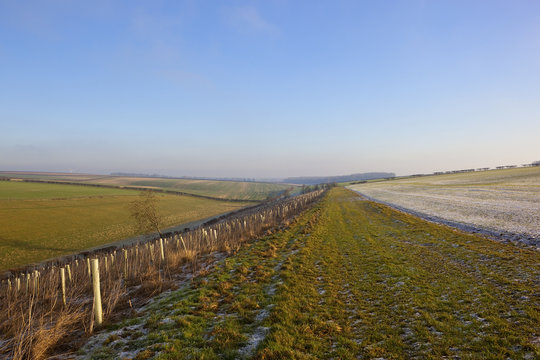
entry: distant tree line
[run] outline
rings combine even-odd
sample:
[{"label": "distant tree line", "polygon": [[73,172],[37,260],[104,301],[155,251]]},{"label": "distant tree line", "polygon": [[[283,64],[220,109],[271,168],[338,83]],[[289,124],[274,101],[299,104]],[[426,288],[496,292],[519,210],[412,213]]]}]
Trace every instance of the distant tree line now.
[{"label": "distant tree line", "polygon": [[[452,174],[459,173],[463,173],[479,171],[486,171],[492,169],[488,167],[487,167],[482,168],[470,169],[454,170],[441,172],[434,172],[433,175]],[[516,168],[519,166],[517,165],[503,165],[495,167],[495,169],[507,169]],[[529,164],[522,164],[521,167],[527,167],[540,166],[540,160],[533,162]],[[414,174],[416,175],[411,175],[414,176],[426,176],[431,174]]]}]

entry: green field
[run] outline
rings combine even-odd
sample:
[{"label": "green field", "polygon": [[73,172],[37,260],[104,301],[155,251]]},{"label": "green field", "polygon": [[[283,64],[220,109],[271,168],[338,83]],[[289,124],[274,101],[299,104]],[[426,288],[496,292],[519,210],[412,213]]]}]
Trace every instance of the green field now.
[{"label": "green field", "polygon": [[264,200],[269,196],[295,187],[288,185],[274,183],[252,182],[228,181],[177,179],[138,177],[93,175],[75,174],[49,173],[13,172],[0,172],[0,176],[24,179],[70,182],[85,184],[95,184],[111,186],[138,187],[143,187],[168,190],[225,199],[258,200]]},{"label": "green field", "polygon": [[220,261],[196,279],[167,294],[163,294],[134,317],[109,326],[90,340],[79,354],[96,359],[116,359],[120,353],[126,358],[185,359],[230,359],[245,358],[268,359],[522,359],[534,359],[540,356],[539,328],[540,318],[538,302],[540,269],[537,251],[519,248],[427,222],[376,203],[365,200],[349,190],[336,188],[318,205],[304,214],[288,229],[250,243],[233,256]]},{"label": "green field", "polygon": [[[69,185],[0,181],[0,271],[101,245],[136,235],[133,221],[129,216],[128,204],[138,197],[139,192],[131,190],[114,189]],[[188,196],[159,194],[159,210],[163,217],[165,226],[170,226],[212,216],[246,206],[247,203],[219,201]]]},{"label": "green field", "polygon": [[139,194],[134,190],[130,190],[94,187],[90,186],[64,185],[41,183],[34,183],[11,181],[2,181],[0,184],[0,200],[44,200],[93,197],[98,196],[131,196]]}]

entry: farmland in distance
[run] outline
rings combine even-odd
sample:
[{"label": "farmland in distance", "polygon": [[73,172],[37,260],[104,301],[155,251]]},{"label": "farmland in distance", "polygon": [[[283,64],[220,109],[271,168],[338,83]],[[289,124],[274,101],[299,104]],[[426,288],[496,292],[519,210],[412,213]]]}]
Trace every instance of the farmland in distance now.
[{"label": "farmland in distance", "polygon": [[351,185],[350,188],[376,200],[388,203],[423,214],[429,215],[461,224],[472,225],[481,229],[487,229],[499,232],[507,232],[526,239],[540,239],[540,167],[530,167],[476,172],[415,177]]},{"label": "farmland in distance", "polygon": [[6,177],[23,179],[78,183],[120,187],[142,187],[152,189],[159,189],[186,193],[223,199],[232,199],[260,201],[265,199],[269,196],[277,194],[289,189],[293,189],[296,187],[286,184],[243,181],[231,181],[209,180],[145,177],[117,176],[111,176],[80,174],[52,173],[22,172],[0,172],[0,177]]},{"label": "farmland in distance", "polygon": [[[0,271],[53,257],[65,255],[137,235],[127,205],[138,197],[139,192],[134,190],[105,188],[58,184],[33,183],[10,181],[0,181]],[[165,227],[209,217],[250,205],[249,203],[221,201],[190,196],[159,194],[159,211],[162,215]]]}]

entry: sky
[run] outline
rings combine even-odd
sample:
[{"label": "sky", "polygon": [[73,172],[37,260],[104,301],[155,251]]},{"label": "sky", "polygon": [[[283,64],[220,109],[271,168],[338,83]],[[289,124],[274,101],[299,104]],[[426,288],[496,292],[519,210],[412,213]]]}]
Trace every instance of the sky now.
[{"label": "sky", "polygon": [[155,173],[173,176],[276,178],[291,176],[335,175],[386,170],[399,175],[527,163],[540,159],[540,1],[451,0],[367,1],[268,0],[260,1],[136,1],[0,0],[0,170],[64,171],[107,174],[113,172]]}]

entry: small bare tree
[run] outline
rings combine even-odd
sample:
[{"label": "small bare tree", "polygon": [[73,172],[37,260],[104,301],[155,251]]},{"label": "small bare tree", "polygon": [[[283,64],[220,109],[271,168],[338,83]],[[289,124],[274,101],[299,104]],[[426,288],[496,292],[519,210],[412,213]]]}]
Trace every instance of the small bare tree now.
[{"label": "small bare tree", "polygon": [[132,218],[136,221],[137,230],[140,232],[146,233],[155,231],[159,233],[160,237],[162,236],[161,230],[162,220],[157,208],[158,199],[153,191],[142,191],[139,196],[139,198],[130,203],[129,208]]}]

